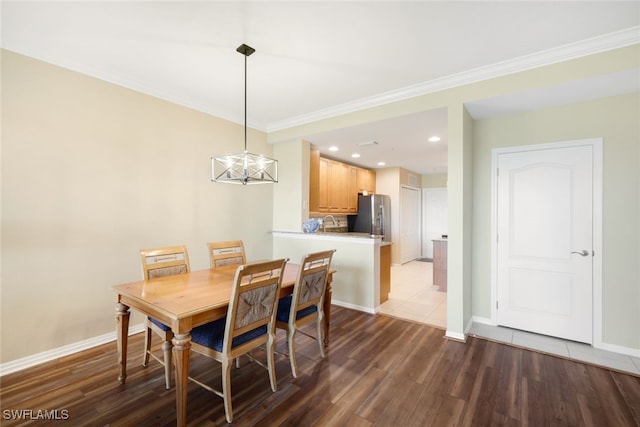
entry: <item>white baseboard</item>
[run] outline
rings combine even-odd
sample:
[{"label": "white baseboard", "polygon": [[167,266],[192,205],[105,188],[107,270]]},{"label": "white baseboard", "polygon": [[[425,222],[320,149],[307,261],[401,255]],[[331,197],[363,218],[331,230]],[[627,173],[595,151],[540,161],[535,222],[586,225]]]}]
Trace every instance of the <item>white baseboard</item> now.
[{"label": "white baseboard", "polygon": [[454,332],[449,330],[447,330],[445,334],[445,338],[451,339],[456,341],[465,342],[466,342],[466,335],[463,333]]},{"label": "white baseboard", "polygon": [[622,354],[633,357],[640,358],[640,349],[636,349],[617,345],[605,343],[601,343],[597,348],[603,350],[616,353]]},{"label": "white baseboard", "polygon": [[[114,331],[109,333],[43,352],[0,364],[0,377],[9,374],[40,364],[104,344],[117,340],[117,333]],[[364,312],[370,314],[375,314],[375,310],[370,308],[360,306],[333,300],[332,304],[339,306]],[[129,336],[139,333],[144,331],[144,323],[137,324],[129,327]]]},{"label": "white baseboard", "polygon": [[334,305],[346,308],[352,309],[370,314],[376,314],[376,310],[372,308],[365,307],[352,304],[332,299],[331,304]]},{"label": "white baseboard", "polygon": [[[634,357],[640,358],[640,349],[631,348],[623,346],[601,342],[594,342],[591,347],[598,349],[616,353]],[[474,316],[472,319],[473,323],[483,324],[490,326],[498,326],[496,322],[489,318],[481,317]]]},{"label": "white baseboard", "polygon": [[[81,351],[117,340],[117,335],[115,331],[106,334],[61,347],[12,361],[0,364],[0,377],[9,374],[43,363]],[[496,326],[495,322],[488,318],[474,316],[465,329],[465,333],[461,334],[447,330],[445,336],[447,338],[462,342],[466,342],[466,338],[473,322],[477,323]],[[626,355],[640,358],[640,349],[636,349],[612,344],[603,343],[596,348],[604,350]],[[375,314],[377,310],[339,301],[333,300],[331,303],[341,307],[352,309],[370,314]],[[144,331],[144,323],[129,327],[129,336],[139,333]]]},{"label": "white baseboard", "polygon": [[457,341],[466,342],[468,334],[473,324],[474,320],[475,319],[471,318],[465,327],[463,333],[455,332],[448,329],[446,330],[445,337],[449,339],[452,339]]},{"label": "white baseboard", "polygon": [[483,324],[491,326],[497,326],[497,324],[489,318],[483,317],[473,316],[472,319],[472,323],[476,323]]},{"label": "white baseboard", "polygon": [[[8,362],[0,364],[0,377],[12,373],[43,363],[81,351],[117,340],[117,333],[114,331],[109,333],[57,348]],[[139,333],[144,331],[144,323],[129,327],[129,336]]]}]

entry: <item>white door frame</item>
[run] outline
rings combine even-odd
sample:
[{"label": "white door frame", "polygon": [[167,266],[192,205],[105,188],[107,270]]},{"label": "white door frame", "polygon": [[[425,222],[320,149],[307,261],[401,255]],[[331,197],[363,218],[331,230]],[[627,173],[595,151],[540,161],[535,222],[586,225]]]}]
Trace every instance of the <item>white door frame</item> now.
[{"label": "white door frame", "polygon": [[[421,225],[422,229],[421,234],[422,239],[421,246],[421,255],[423,258],[432,258],[433,254],[429,257],[426,249],[429,244],[429,236],[426,234],[434,229],[430,229],[427,221],[427,217],[429,206],[427,202],[428,194],[438,192],[443,193],[448,196],[446,187],[435,187],[433,188],[423,188],[421,194],[422,198],[421,203]],[[436,238],[441,238],[441,235],[448,233],[448,227],[440,228],[440,232]]]},{"label": "white door frame", "polygon": [[399,235],[400,239],[400,264],[405,263],[403,256],[404,253],[402,249],[403,245],[403,237],[406,225],[403,220],[404,216],[404,209],[406,209],[404,194],[404,190],[416,191],[417,199],[417,206],[418,210],[417,215],[417,224],[413,224],[417,226],[417,253],[416,259],[421,256],[422,240],[422,195],[419,188],[406,185],[400,185],[400,231]]},{"label": "white door frame", "polygon": [[603,348],[602,332],[602,214],[603,142],[602,138],[587,139],[567,141],[493,149],[492,156],[491,225],[491,318],[492,324],[497,324],[497,312],[496,308],[498,299],[497,278],[497,232],[498,228],[497,219],[497,199],[498,181],[497,176],[498,156],[502,154],[524,152],[534,150],[572,147],[588,145],[592,147],[593,151],[593,254],[593,346],[597,348]]}]

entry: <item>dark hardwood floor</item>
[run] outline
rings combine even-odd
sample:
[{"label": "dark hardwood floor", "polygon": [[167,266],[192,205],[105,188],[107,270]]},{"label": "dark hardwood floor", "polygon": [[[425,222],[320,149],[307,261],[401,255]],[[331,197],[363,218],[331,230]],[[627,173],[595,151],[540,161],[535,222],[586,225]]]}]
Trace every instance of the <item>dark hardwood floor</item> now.
[{"label": "dark hardwood floor", "polygon": [[[640,378],[560,358],[471,337],[466,344],[444,339],[442,330],[381,315],[374,316],[338,307],[332,307],[331,342],[327,357],[321,360],[315,342],[299,334],[297,338],[300,375],[293,380],[287,358],[277,355],[278,392],[271,392],[266,371],[243,358],[241,368],[232,370],[234,426],[487,426],[503,425],[524,426],[640,426]],[[130,338],[127,383],[121,386],[117,380],[116,344],[108,344],[2,377],[0,394],[2,414],[1,425],[145,426],[175,426],[175,389],[165,390],[162,367],[156,362],[142,368],[142,333]],[[222,399],[190,382],[188,400],[188,423],[194,426],[226,425]],[[192,355],[192,374],[213,384],[219,384],[219,364],[198,355]],[[26,410],[36,417],[39,410],[57,411],[58,421],[33,420],[28,422],[11,419]],[[280,330],[277,349],[285,351],[284,333]]]}]

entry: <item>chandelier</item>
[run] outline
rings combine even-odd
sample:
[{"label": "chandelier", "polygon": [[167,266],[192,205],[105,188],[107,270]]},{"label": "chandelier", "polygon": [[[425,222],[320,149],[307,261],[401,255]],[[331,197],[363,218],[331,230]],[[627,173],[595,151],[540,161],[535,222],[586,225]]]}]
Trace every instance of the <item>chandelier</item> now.
[{"label": "chandelier", "polygon": [[244,43],[235,50],[245,56],[244,75],[244,152],[237,154],[229,154],[224,156],[211,158],[212,166],[212,182],[218,182],[240,184],[244,185],[249,184],[274,183],[278,182],[277,171],[278,173],[278,164],[277,160],[248,152],[247,147],[247,57],[254,53],[256,50]]}]

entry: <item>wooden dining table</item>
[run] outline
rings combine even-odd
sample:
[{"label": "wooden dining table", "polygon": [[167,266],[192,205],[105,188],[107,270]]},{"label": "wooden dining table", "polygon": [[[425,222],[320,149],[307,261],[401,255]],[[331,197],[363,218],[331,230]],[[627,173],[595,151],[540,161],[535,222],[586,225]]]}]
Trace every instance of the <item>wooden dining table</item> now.
[{"label": "wooden dining table", "polygon": [[[127,349],[130,308],[170,326],[173,332],[173,355],[175,371],[176,406],[177,426],[186,426],[187,390],[191,341],[190,332],[194,327],[225,317],[226,315],[237,266],[218,269],[209,269],[133,282],[114,286],[113,290],[117,293],[116,316],[119,374],[118,379],[123,385],[126,380]],[[287,263],[283,275],[280,297],[292,294],[299,267],[299,264]],[[328,345],[329,333],[332,276],[334,271],[330,271],[325,296],[323,309],[325,325],[325,346]]]}]

